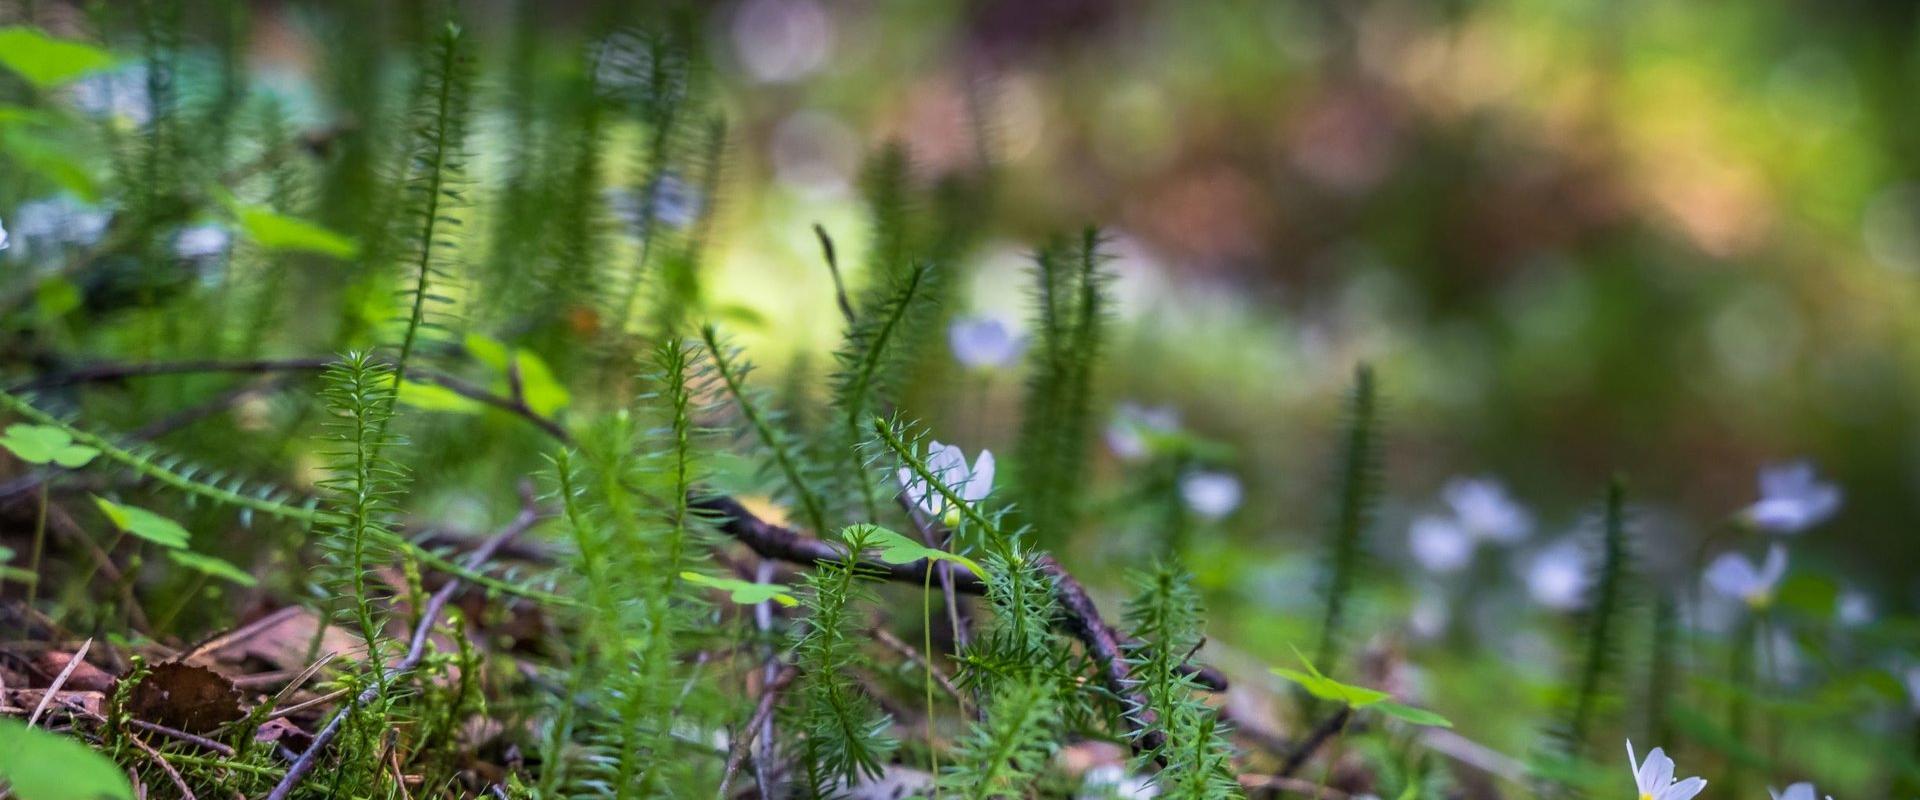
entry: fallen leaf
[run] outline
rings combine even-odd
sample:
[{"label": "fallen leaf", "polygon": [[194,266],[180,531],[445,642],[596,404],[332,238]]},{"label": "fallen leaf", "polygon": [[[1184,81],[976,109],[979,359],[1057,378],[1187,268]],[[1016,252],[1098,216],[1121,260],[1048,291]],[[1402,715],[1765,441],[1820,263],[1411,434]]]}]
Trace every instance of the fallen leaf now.
[{"label": "fallen leaf", "polygon": [[[83,661],[74,668],[63,687],[68,690],[101,692],[110,691],[116,677],[89,662]],[[73,653],[59,650],[47,650],[38,654],[33,660],[33,669],[50,679],[64,670],[72,663]]]},{"label": "fallen leaf", "polygon": [[137,718],[195,733],[207,732],[224,723],[238,719],[245,713],[240,705],[241,695],[230,679],[204,667],[174,662],[158,664],[132,691],[131,710]]}]

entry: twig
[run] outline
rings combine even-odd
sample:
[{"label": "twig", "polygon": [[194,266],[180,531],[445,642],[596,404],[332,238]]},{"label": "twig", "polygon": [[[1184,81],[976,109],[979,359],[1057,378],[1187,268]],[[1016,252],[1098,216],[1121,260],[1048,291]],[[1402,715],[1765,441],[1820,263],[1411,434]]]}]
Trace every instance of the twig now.
[{"label": "twig", "polygon": [[931,674],[939,686],[963,707],[969,703],[946,674],[931,663],[928,658],[910,645],[882,627],[875,627],[870,632],[879,643],[897,653],[917,667],[921,667]]},{"label": "twig", "polygon": [[27,726],[32,729],[44,712],[50,701],[60,690],[75,670],[83,661],[94,640],[89,638],[76,651],[66,665],[57,675],[42,695],[36,707],[29,717]]},{"label": "twig", "polygon": [[[453,575],[428,601],[413,632],[406,656],[399,662],[386,670],[384,679],[371,685],[345,707],[338,710],[267,796],[267,800],[285,800],[304,778],[317,764],[321,755],[339,734],[347,717],[377,697],[381,687],[417,666],[423,657],[430,632],[445,607],[462,586],[463,580]],[[479,569],[499,547],[530,528],[540,517],[530,504],[504,529],[475,550],[466,561],[466,569]]]},{"label": "twig", "polygon": [[136,736],[130,736],[126,738],[151,759],[159,765],[180,792],[183,800],[197,800],[197,796],[193,792],[180,774],[164,756]]},{"label": "twig", "polygon": [[786,665],[776,674],[775,678],[764,687],[753,715],[738,738],[732,743],[718,791],[717,797],[723,800],[727,797],[728,788],[743,762],[759,731],[771,718],[779,693],[798,675],[798,668],[792,665]]},{"label": "twig", "polygon": [[1280,775],[1243,774],[1238,776],[1237,780],[1244,789],[1275,789],[1325,800],[1345,800],[1353,796],[1345,792],[1334,788],[1321,786],[1311,781]]},{"label": "twig", "polygon": [[1291,777],[1321,747],[1343,729],[1351,715],[1352,707],[1343,705],[1337,712],[1320,723],[1309,734],[1288,756],[1276,774],[1280,777]]}]

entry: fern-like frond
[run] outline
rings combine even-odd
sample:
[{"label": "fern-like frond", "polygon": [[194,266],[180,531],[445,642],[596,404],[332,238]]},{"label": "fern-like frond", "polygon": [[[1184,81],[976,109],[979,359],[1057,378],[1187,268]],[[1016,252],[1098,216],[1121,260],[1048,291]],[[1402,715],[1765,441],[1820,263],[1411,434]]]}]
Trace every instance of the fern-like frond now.
[{"label": "fern-like frond", "polygon": [[406,271],[405,309],[392,376],[396,392],[422,330],[444,329],[430,309],[444,309],[453,302],[443,291],[454,278],[452,262],[459,207],[464,205],[464,161],[472,77],[462,28],[449,21],[437,35],[416,91],[405,179]]},{"label": "fern-like frond", "polygon": [[1589,741],[1595,714],[1609,681],[1613,678],[1620,651],[1620,642],[1627,612],[1628,588],[1633,576],[1632,557],[1624,505],[1624,484],[1617,476],[1608,487],[1602,521],[1602,557],[1599,563],[1584,632],[1585,653],[1567,727],[1577,753]]},{"label": "fern-like frond", "polygon": [[1336,503],[1323,551],[1323,616],[1314,662],[1328,670],[1338,669],[1343,653],[1347,624],[1346,610],[1361,567],[1363,539],[1371,525],[1378,502],[1378,401],[1373,368],[1364,364],[1357,367],[1347,409],[1348,419],[1339,454]]},{"label": "fern-like frond", "polygon": [[867,529],[857,526],[849,529],[848,555],[838,563],[824,563],[807,576],[802,601],[807,613],[800,622],[800,633],[793,650],[795,662],[801,671],[799,727],[804,737],[801,748],[807,780],[817,794],[824,794],[833,785],[879,775],[883,764],[898,744],[889,733],[891,721],[854,679],[854,671],[863,661],[858,644],[865,639],[854,606],[874,601],[871,592],[859,574],[859,553],[871,546],[861,533]]},{"label": "fern-like frond", "polygon": [[841,370],[833,378],[833,406],[841,416],[835,438],[827,446],[838,452],[842,466],[837,483],[859,500],[862,521],[878,521],[880,512],[880,497],[874,474],[866,468],[861,454],[870,435],[867,419],[891,406],[895,381],[906,364],[901,344],[907,332],[930,317],[929,295],[922,291],[931,266],[922,264],[912,267],[898,287],[887,293],[886,298],[850,325],[836,357]]},{"label": "fern-like frond", "polygon": [[1089,228],[1075,242],[1050,245],[1035,255],[1032,328],[1034,341],[1029,353],[1029,379],[1013,473],[1024,520],[1034,529],[1042,546],[1064,541],[1075,524],[1084,482],[1085,457],[1092,427],[1092,374],[1103,347],[1108,298],[1105,287],[1108,281],[1098,232]]},{"label": "fern-like frond", "polygon": [[746,384],[746,377],[751,368],[736,350],[725,344],[714,326],[708,325],[702,327],[702,339],[715,373],[726,391],[735,401],[749,427],[767,451],[801,512],[803,520],[817,532],[828,530],[827,504],[817,486],[817,470],[811,466],[802,447],[780,426],[759,395]]},{"label": "fern-like frond", "polygon": [[957,745],[954,764],[940,779],[946,790],[954,796],[977,800],[1025,797],[1057,746],[1060,720],[1056,685],[1038,679],[1006,682],[994,694],[982,718]]},{"label": "fern-like frond", "polygon": [[394,402],[392,367],[363,351],[346,354],[322,375],[322,395],[329,417],[324,425],[328,476],[320,482],[334,516],[321,541],[328,563],[321,584],[341,602],[334,612],[357,626],[368,647],[368,660],[377,681],[381,673],[380,644],[383,633],[383,596],[378,595],[370,575],[392,555],[392,519],[396,512],[395,501],[406,483],[406,471],[383,452],[400,441],[387,431]]}]

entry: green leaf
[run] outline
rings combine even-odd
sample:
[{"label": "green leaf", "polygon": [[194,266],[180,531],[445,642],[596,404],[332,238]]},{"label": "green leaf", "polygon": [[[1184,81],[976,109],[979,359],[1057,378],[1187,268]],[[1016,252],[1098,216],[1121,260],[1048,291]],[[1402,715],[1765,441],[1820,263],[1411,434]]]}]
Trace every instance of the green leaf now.
[{"label": "green leaf", "polygon": [[20,800],[132,800],[131,787],[118,766],[112,761],[76,739],[28,727],[15,719],[0,719],[0,776]]},{"label": "green leaf", "polygon": [[178,549],[187,547],[190,539],[190,533],[177,523],[153,512],[133,506],[121,504],[96,496],[94,500],[103,513],[120,529],[137,537],[165,547]]},{"label": "green leaf", "polygon": [[523,398],[529,408],[541,417],[550,417],[570,403],[570,393],[555,377],[543,360],[532,351],[522,348],[516,352],[515,362],[518,366]]},{"label": "green leaf", "polygon": [[350,259],[358,253],[358,245],[353,239],[302,219],[280,214],[262,207],[239,204],[235,202],[230,205],[245,236],[269,250],[314,253],[341,259]]},{"label": "green leaf", "polygon": [[0,445],[22,460],[34,464],[53,464],[70,469],[84,466],[100,453],[96,448],[74,444],[69,433],[55,426],[23,424],[14,424],[7,428],[4,436],[0,436]]},{"label": "green leaf", "polygon": [[782,584],[749,582],[737,579],[712,577],[695,572],[687,571],[680,574],[681,578],[691,583],[729,592],[729,599],[736,603],[751,605],[772,600],[785,607],[795,607],[800,603],[789,591],[788,587]]},{"label": "green leaf", "polygon": [[508,375],[511,365],[518,369],[522,398],[530,410],[543,417],[549,417],[568,405],[571,399],[569,390],[556,379],[549,367],[537,353],[525,348],[512,349],[500,341],[475,332],[465,337],[464,344],[469,354],[495,372],[498,377],[492,388],[504,395],[509,391]]},{"label": "green leaf", "polygon": [[1451,722],[1442,716],[1432,711],[1393,702],[1380,702],[1370,706],[1384,714],[1409,723],[1422,726],[1452,728]]},{"label": "green leaf", "polygon": [[197,553],[183,549],[168,550],[168,555],[176,564],[215,577],[224,579],[245,587],[257,586],[257,581],[254,577],[233,564],[217,557]]},{"label": "green leaf", "polygon": [[423,410],[467,414],[478,413],[486,407],[484,403],[462,395],[444,386],[434,383],[402,379],[396,401]]},{"label": "green leaf", "polygon": [[465,347],[474,358],[499,373],[506,373],[509,362],[509,348],[500,341],[479,333],[468,333],[464,340]]},{"label": "green leaf", "polygon": [[1346,684],[1327,677],[1320,673],[1309,660],[1295,648],[1294,652],[1306,669],[1306,673],[1276,667],[1271,670],[1274,674],[1300,685],[1310,694],[1323,700],[1342,703],[1356,709],[1371,706],[1388,699],[1391,695],[1383,691]]},{"label": "green leaf", "polygon": [[71,151],[73,134],[63,126],[44,125],[40,119],[30,118],[16,121],[0,113],[0,150],[21,166],[40,175],[82,201],[93,203],[99,200],[100,187],[87,161]]},{"label": "green leaf", "polygon": [[43,90],[62,84],[88,73],[107,68],[115,62],[113,56],[105,50],[85,43],[53,37],[38,29],[24,26],[0,27],[0,62]]},{"label": "green leaf", "polygon": [[[877,549],[877,557],[884,562],[897,565],[908,564],[923,560],[946,561],[962,566],[983,579],[986,575],[985,569],[967,557],[928,546],[910,539],[902,534],[877,525],[863,524],[848,527],[842,531],[842,538],[850,542],[862,536],[869,546]],[[856,532],[856,528],[865,530]]]},{"label": "green leaf", "polygon": [[50,276],[38,285],[35,292],[35,301],[37,309],[43,318],[49,320],[57,319],[80,307],[82,299],[79,289],[69,280],[58,276]]}]

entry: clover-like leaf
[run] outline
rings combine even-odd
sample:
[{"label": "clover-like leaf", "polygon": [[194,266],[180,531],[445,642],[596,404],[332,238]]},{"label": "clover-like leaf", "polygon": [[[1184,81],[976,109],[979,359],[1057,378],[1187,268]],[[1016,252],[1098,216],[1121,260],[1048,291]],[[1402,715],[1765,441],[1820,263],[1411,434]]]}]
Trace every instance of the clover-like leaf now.
[{"label": "clover-like leaf", "polygon": [[397,402],[422,410],[466,414],[477,413],[485,408],[485,404],[436,383],[403,379],[397,393]]},{"label": "clover-like leaf", "polygon": [[1299,685],[1310,694],[1320,699],[1344,704],[1356,709],[1371,706],[1388,699],[1392,695],[1383,691],[1346,684],[1321,674],[1309,660],[1295,648],[1294,652],[1306,669],[1306,673],[1277,667],[1270,670],[1275,674]]},{"label": "clover-like leaf", "polygon": [[546,363],[537,353],[525,348],[514,349],[500,341],[481,334],[468,334],[463,344],[470,355],[497,373],[493,388],[500,394],[509,394],[508,372],[517,368],[520,384],[520,396],[530,410],[541,417],[550,417],[571,403],[570,391],[556,377]]},{"label": "clover-like leaf", "polygon": [[184,549],[172,549],[167,552],[170,559],[181,566],[246,587],[257,586],[257,579],[230,562],[213,556],[198,553]]},{"label": "clover-like leaf", "polygon": [[897,565],[909,564],[924,560],[945,561],[962,566],[983,579],[986,575],[985,570],[977,563],[965,556],[934,548],[913,540],[899,533],[877,525],[862,524],[853,526],[843,531],[842,538],[851,542],[862,538],[868,547],[875,549],[877,557],[884,562]]},{"label": "clover-like leaf", "polygon": [[219,190],[215,195],[235,217],[243,234],[267,250],[312,253],[339,259],[350,259],[359,253],[359,243],[353,239],[309,221],[281,214],[263,206],[245,204],[224,190]]},{"label": "clover-like leaf", "polygon": [[138,507],[117,503],[95,495],[95,503],[117,528],[144,540],[166,547],[176,549],[186,548],[190,539],[190,533],[177,523],[156,513]]},{"label": "clover-like leaf", "polygon": [[68,469],[84,466],[100,453],[96,448],[74,443],[69,433],[57,427],[47,425],[13,424],[6,429],[4,436],[0,436],[0,445],[22,460],[34,464],[54,464]]},{"label": "clover-like leaf", "polygon": [[38,87],[44,89],[62,84],[88,73],[107,68],[115,62],[112,54],[90,44],[54,37],[36,28],[24,26],[0,27],[0,62]]},{"label": "clover-like leaf", "polygon": [[750,582],[738,579],[713,577],[694,572],[681,572],[680,577],[688,582],[728,592],[730,601],[745,605],[750,605],[771,601],[786,607],[795,607],[800,603],[784,584]]}]

